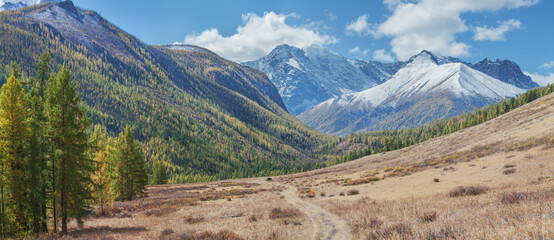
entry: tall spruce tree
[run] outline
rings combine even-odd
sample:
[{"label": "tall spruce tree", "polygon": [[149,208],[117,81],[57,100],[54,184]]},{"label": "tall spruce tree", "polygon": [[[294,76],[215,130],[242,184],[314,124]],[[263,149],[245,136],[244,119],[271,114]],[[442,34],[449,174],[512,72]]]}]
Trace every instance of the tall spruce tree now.
[{"label": "tall spruce tree", "polygon": [[2,201],[1,206],[2,237],[8,236],[15,237],[21,236],[27,229],[26,178],[27,180],[26,168],[28,147],[27,145],[30,134],[29,123],[29,112],[24,90],[19,81],[15,76],[19,76],[16,68],[13,74],[2,87],[0,95],[0,151],[2,155],[1,187]]},{"label": "tall spruce tree", "polygon": [[84,105],[80,104],[80,99],[76,82],[71,80],[71,73],[64,63],[58,74],[48,85],[46,114],[48,121],[48,134],[51,139],[54,149],[54,162],[56,190],[60,197],[59,202],[62,233],[67,234],[67,222],[74,217],[81,225],[83,217],[90,212],[90,207],[86,204],[92,199],[90,186],[92,185],[91,176],[93,169],[93,162],[87,153],[88,145],[88,141],[86,131],[90,123]]},{"label": "tall spruce tree", "polygon": [[168,180],[167,172],[167,168],[164,166],[162,161],[160,160],[159,160],[154,164],[153,175],[153,183],[156,184],[166,184]]},{"label": "tall spruce tree", "polygon": [[116,169],[114,172],[114,181],[111,182],[117,199],[122,200],[132,200],[134,196],[145,195],[145,186],[147,185],[148,179],[147,171],[141,146],[134,138],[131,132],[131,128],[127,126],[124,132],[120,134],[116,150],[113,156]]},{"label": "tall spruce tree", "polygon": [[40,56],[38,64],[39,68],[37,72],[37,78],[30,82],[31,89],[28,95],[28,99],[31,109],[31,119],[30,123],[31,133],[30,144],[31,146],[29,154],[28,168],[30,176],[29,181],[29,191],[31,219],[31,228],[34,233],[47,232],[47,209],[46,205],[48,198],[47,194],[48,182],[47,160],[48,148],[48,143],[45,135],[46,121],[46,117],[44,113],[44,105],[46,84],[50,76],[50,53],[45,53]]}]

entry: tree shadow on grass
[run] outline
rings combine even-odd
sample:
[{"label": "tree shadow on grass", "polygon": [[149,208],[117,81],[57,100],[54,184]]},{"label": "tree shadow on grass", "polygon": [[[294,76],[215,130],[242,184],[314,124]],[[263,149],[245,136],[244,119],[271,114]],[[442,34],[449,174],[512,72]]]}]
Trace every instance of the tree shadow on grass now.
[{"label": "tree shadow on grass", "polygon": [[72,237],[78,238],[78,237],[94,235],[98,236],[99,235],[124,234],[128,235],[131,234],[136,234],[147,230],[143,227],[115,227],[105,226],[101,226],[99,227],[90,227],[81,229],[77,229],[70,232],[68,235]]}]

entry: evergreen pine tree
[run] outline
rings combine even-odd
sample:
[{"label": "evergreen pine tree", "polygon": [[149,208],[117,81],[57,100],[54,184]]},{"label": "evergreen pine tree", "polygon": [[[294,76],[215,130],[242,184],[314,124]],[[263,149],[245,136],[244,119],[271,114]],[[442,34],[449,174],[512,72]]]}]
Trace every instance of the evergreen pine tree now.
[{"label": "evergreen pine tree", "polygon": [[26,214],[27,209],[26,192],[26,181],[27,177],[26,168],[28,146],[26,146],[30,134],[29,123],[29,114],[28,105],[20,81],[13,74],[2,87],[0,95],[0,151],[2,154],[1,188],[2,200],[1,214],[2,230],[2,236],[18,236],[27,230],[27,224],[28,220]]},{"label": "evergreen pine tree", "polygon": [[156,162],[154,166],[154,174],[153,178],[154,180],[154,184],[166,184],[168,179],[166,167],[163,164],[160,160]]},{"label": "evergreen pine tree", "polygon": [[47,210],[46,206],[47,198],[48,177],[47,166],[47,158],[48,150],[47,141],[44,130],[46,126],[46,117],[44,114],[44,93],[49,75],[50,55],[47,53],[41,55],[38,63],[39,69],[37,72],[37,79],[31,82],[31,89],[28,95],[28,99],[31,109],[31,119],[30,123],[31,133],[29,159],[27,167],[30,175],[28,184],[30,197],[31,225],[33,233],[47,232]]},{"label": "evergreen pine tree", "polygon": [[71,73],[64,64],[55,78],[49,83],[47,93],[47,101],[46,115],[48,119],[48,132],[55,150],[54,155],[55,176],[56,190],[59,194],[60,198],[59,202],[62,233],[67,234],[67,222],[72,218],[76,219],[80,225],[84,216],[90,212],[90,208],[87,204],[92,197],[90,187],[92,185],[91,176],[93,169],[93,161],[87,156],[88,140],[86,134],[89,123],[84,106],[81,104],[76,82],[71,80]]},{"label": "evergreen pine tree", "polygon": [[114,181],[112,181],[112,186],[117,199],[122,200],[132,200],[132,198],[138,195],[143,195],[148,179],[146,167],[142,150],[139,143],[135,141],[130,128],[127,126],[124,132],[120,133],[119,140],[114,156],[114,162],[116,169],[114,173]]}]

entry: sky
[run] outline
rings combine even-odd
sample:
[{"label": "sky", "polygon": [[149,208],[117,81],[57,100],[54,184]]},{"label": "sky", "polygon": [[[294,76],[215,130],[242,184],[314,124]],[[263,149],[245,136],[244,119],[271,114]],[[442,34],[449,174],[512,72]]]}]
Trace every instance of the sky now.
[{"label": "sky", "polygon": [[292,0],[272,1],[250,0],[212,0],[192,1],[170,0],[155,1],[125,0],[74,0],[75,6],[96,11],[109,21],[148,44],[157,45],[176,43],[194,44],[207,48],[230,60],[240,62],[258,59],[280,44],[287,44],[302,48],[314,44],[322,45],[348,58],[389,62],[407,59],[425,49],[440,55],[458,57],[473,64],[485,58],[513,60],[536,81],[543,84],[554,81],[554,1],[548,0],[348,0],[341,1],[328,0]]}]

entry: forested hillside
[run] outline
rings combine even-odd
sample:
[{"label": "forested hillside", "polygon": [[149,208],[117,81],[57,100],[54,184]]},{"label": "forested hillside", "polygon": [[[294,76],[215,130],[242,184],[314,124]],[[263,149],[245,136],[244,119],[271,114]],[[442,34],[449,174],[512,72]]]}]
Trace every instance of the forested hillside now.
[{"label": "forested hillside", "polygon": [[149,46],[111,24],[96,13],[75,8],[71,1],[54,4],[50,3],[13,11],[0,12],[0,78],[3,82],[7,77],[11,60],[21,64],[24,79],[35,77],[36,61],[41,53],[50,51],[52,58],[52,69],[58,69],[64,61],[73,74],[83,99],[90,108],[92,123],[105,125],[110,135],[123,131],[126,125],[134,126],[133,134],[144,146],[148,166],[160,163],[168,167],[171,182],[189,182],[294,172],[314,165],[321,156],[313,154],[318,149],[335,140],[307,127],[287,112],[275,88],[262,72],[225,60],[206,50],[183,50]]},{"label": "forested hillside", "polygon": [[465,114],[454,117],[439,120],[429,123],[417,128],[404,129],[400,130],[388,130],[358,133],[354,133],[340,139],[340,143],[334,147],[334,153],[343,155],[327,162],[327,165],[332,165],[356,159],[376,153],[390,151],[399,149],[432,139],[474,126],[493,119],[514,109],[554,92],[554,83],[544,87],[538,87],[520,95],[516,98],[510,98],[502,100],[495,104],[488,105]]}]

